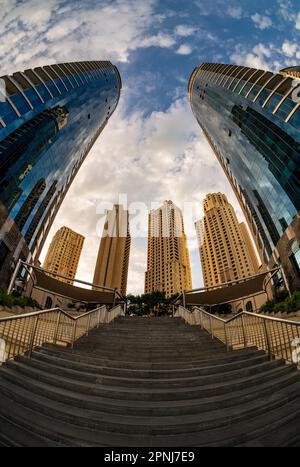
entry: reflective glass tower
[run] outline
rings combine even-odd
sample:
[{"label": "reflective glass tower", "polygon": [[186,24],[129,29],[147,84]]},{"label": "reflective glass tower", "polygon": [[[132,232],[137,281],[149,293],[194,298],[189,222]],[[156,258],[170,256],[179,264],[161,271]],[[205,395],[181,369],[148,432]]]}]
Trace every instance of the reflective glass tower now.
[{"label": "reflective glass tower", "polygon": [[46,66],[15,73],[10,76],[3,76],[0,81],[0,286],[7,286],[9,279],[18,259],[37,261],[50,227],[68,189],[86,156],[117,106],[120,94],[121,80],[118,69],[109,62],[90,61],[58,64]]},{"label": "reflective glass tower", "polygon": [[192,110],[226,174],[245,214],[257,245],[263,264],[272,268],[275,264],[282,264],[287,279],[292,290],[300,286],[300,226],[299,222],[300,198],[300,103],[295,90],[295,78],[300,78],[300,68],[296,67],[282,70],[278,73],[233,65],[205,63],[194,70],[189,80],[189,93]]}]

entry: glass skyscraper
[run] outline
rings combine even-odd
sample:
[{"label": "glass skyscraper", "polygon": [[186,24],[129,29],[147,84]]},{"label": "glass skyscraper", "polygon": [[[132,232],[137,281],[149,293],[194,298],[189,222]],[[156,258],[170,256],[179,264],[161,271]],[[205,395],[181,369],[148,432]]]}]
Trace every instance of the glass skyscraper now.
[{"label": "glass skyscraper", "polygon": [[226,174],[239,201],[253,234],[263,265],[271,268],[277,265],[282,265],[291,290],[300,287],[300,213],[300,103],[295,92],[295,78],[300,78],[300,67],[293,67],[282,70],[278,73],[233,65],[204,63],[193,71],[189,83],[189,92],[191,107],[196,118]]},{"label": "glass skyscraper", "polygon": [[[109,62],[89,61],[58,64],[31,69],[1,77],[0,96],[0,286],[7,286],[10,277],[19,258],[36,262],[55,216],[69,187],[86,156],[117,106],[121,88],[121,79],[117,68]],[[101,160],[94,163],[101,165]]]}]

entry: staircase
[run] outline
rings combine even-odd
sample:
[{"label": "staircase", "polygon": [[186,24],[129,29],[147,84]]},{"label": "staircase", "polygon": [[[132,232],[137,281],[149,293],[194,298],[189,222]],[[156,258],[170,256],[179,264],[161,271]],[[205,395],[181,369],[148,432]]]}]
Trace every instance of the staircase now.
[{"label": "staircase", "polygon": [[286,365],[280,360],[269,361],[265,353],[252,348],[226,352],[224,345],[213,339],[197,326],[189,326],[179,318],[153,318],[122,317],[91,332],[88,337],[83,337],[75,343],[74,349],[47,344],[35,349],[31,358],[20,356],[0,368],[0,446],[144,446],[167,447],[206,446],[300,446],[300,373],[291,365]]}]

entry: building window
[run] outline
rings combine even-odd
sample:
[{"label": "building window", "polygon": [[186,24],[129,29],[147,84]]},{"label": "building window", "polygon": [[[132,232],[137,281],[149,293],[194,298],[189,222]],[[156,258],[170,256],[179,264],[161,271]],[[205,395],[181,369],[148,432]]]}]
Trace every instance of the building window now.
[{"label": "building window", "polygon": [[52,301],[51,297],[48,296],[45,303],[45,308],[48,309],[52,308],[53,301]]},{"label": "building window", "polygon": [[291,255],[292,262],[299,273],[300,271],[300,247],[297,241],[294,241],[291,248],[292,252],[292,257]]}]

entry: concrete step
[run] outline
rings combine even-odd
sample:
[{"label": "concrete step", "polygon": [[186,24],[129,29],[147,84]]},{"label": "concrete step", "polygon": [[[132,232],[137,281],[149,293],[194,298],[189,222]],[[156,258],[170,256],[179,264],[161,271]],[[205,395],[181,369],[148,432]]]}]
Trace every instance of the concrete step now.
[{"label": "concrete step", "polygon": [[25,357],[19,357],[16,361],[35,369],[56,375],[90,383],[108,386],[131,387],[138,389],[151,386],[152,389],[161,388],[190,387],[199,386],[221,382],[232,381],[238,378],[242,378],[247,376],[256,375],[263,373],[267,370],[278,367],[281,363],[277,361],[270,362],[266,361],[249,366],[226,372],[220,372],[216,374],[207,374],[188,376],[183,374],[178,377],[165,377],[163,373],[160,378],[150,379],[136,376],[125,377],[116,373],[112,376],[95,374],[84,371],[80,371],[68,368],[60,368],[59,366]]},{"label": "concrete step", "polygon": [[217,364],[209,366],[205,365],[192,367],[191,368],[169,369],[166,368],[162,370],[139,368],[133,369],[123,368],[120,361],[120,367],[111,367],[92,365],[66,359],[63,355],[59,356],[39,351],[34,351],[32,354],[32,358],[41,362],[49,363],[65,371],[65,369],[72,369],[81,372],[86,372],[99,375],[131,377],[146,378],[176,378],[192,376],[200,376],[206,374],[214,374],[220,372],[221,369],[224,372],[236,370],[242,368],[246,368],[253,365],[268,361],[267,355],[263,352],[258,352],[252,355],[247,358],[230,363]]},{"label": "concrete step", "polygon": [[[36,369],[21,362],[14,361],[9,363],[9,367],[17,371],[23,375],[48,384],[67,389],[73,389],[84,394],[87,392],[95,395],[119,399],[144,400],[177,400],[221,394],[229,390],[238,390],[247,387],[256,385],[258,380],[256,375],[251,375],[224,382],[220,380],[216,383],[212,383],[204,379],[200,384],[189,387],[175,387],[155,388],[150,384],[140,387],[138,391],[133,387],[117,385],[104,385],[101,381],[87,382],[77,380],[52,374],[45,370]],[[270,368],[266,368],[259,376],[259,381],[263,382],[271,378],[275,378],[280,374],[286,373],[293,371],[293,367],[286,367],[275,361]]]},{"label": "concrete step", "polygon": [[257,415],[261,413],[267,414],[268,411],[282,406],[282,401],[288,395],[290,402],[294,398],[299,398],[300,380],[289,387],[272,394],[259,398],[254,401],[238,404],[234,407],[219,409],[220,410],[187,415],[183,414],[179,417],[170,416],[169,414],[162,416],[139,416],[125,415],[121,416],[93,410],[81,410],[66,404],[36,395],[33,399],[29,391],[23,391],[23,395],[11,390],[9,394],[8,387],[5,393],[10,397],[17,402],[26,402],[26,407],[40,414],[44,414],[59,421],[65,421],[81,427],[111,432],[139,434],[141,428],[145,434],[177,434],[212,429],[247,419],[249,415]]},{"label": "concrete step", "polygon": [[[285,423],[288,418],[296,414],[300,415],[299,404],[299,400],[295,400],[289,401],[284,399],[280,411],[276,408],[268,412],[267,417],[263,417],[258,415],[252,419],[251,423],[247,422],[248,430],[242,430],[243,425],[241,422],[228,424],[224,431],[224,427],[208,430],[205,429],[197,432],[188,432],[177,434],[139,434],[111,432],[106,432],[103,430],[89,429],[85,427],[81,427],[62,421],[58,421],[46,415],[34,411],[25,407],[21,404],[11,402],[10,399],[3,396],[3,401],[12,418],[20,426],[28,427],[34,425],[35,431],[47,439],[50,440],[64,439],[65,443],[69,443],[74,446],[78,445],[83,446],[154,446],[158,447],[163,446],[183,446],[236,445],[248,438],[256,436],[265,431],[266,425],[270,424],[280,426]],[[2,410],[2,404],[0,404],[0,414]]]},{"label": "concrete step", "polygon": [[[18,425],[7,418],[8,414],[4,415],[0,414],[0,445],[7,447],[20,447],[25,446],[29,444],[34,447],[60,446],[63,444],[54,442],[50,444],[47,439],[43,437],[38,436],[32,433],[32,430],[28,430],[20,427]],[[1,397],[2,399],[2,392]]]},{"label": "concrete step", "polygon": [[32,394],[40,395],[50,399],[86,409],[99,410],[109,413],[158,416],[167,414],[171,415],[194,414],[198,412],[221,409],[226,407],[230,407],[237,404],[240,400],[244,402],[255,400],[266,395],[273,394],[275,383],[278,390],[300,380],[298,373],[294,371],[285,372],[281,375],[276,375],[276,382],[273,378],[262,383],[258,382],[256,386],[246,388],[242,390],[230,391],[217,395],[209,395],[205,397],[189,399],[153,401],[154,400],[137,400],[115,399],[108,397],[100,396],[87,393],[83,394],[72,389],[60,388],[29,378],[9,369],[8,371],[2,371],[0,375],[0,387],[3,387],[3,393],[8,383],[15,386],[10,392],[19,392],[23,395],[24,391],[28,391]]},{"label": "concrete step", "polygon": [[164,369],[166,368],[173,369],[188,368],[205,364],[215,364],[230,363],[236,361],[241,361],[256,353],[258,349],[254,348],[250,348],[241,350],[237,350],[233,352],[225,352],[223,346],[223,352],[216,356],[214,352],[202,354],[198,355],[198,358],[191,358],[187,356],[185,361],[171,360],[163,362],[155,362],[151,361],[145,362],[122,360],[122,355],[118,355],[113,359],[104,358],[103,356],[97,356],[80,352],[80,349],[71,350],[62,347],[54,346],[51,344],[46,344],[42,347],[35,350],[46,353],[51,352],[52,355],[62,356],[67,359],[90,365],[95,365],[99,366],[104,364],[110,367],[116,367],[129,368],[133,369],[138,368]]}]

